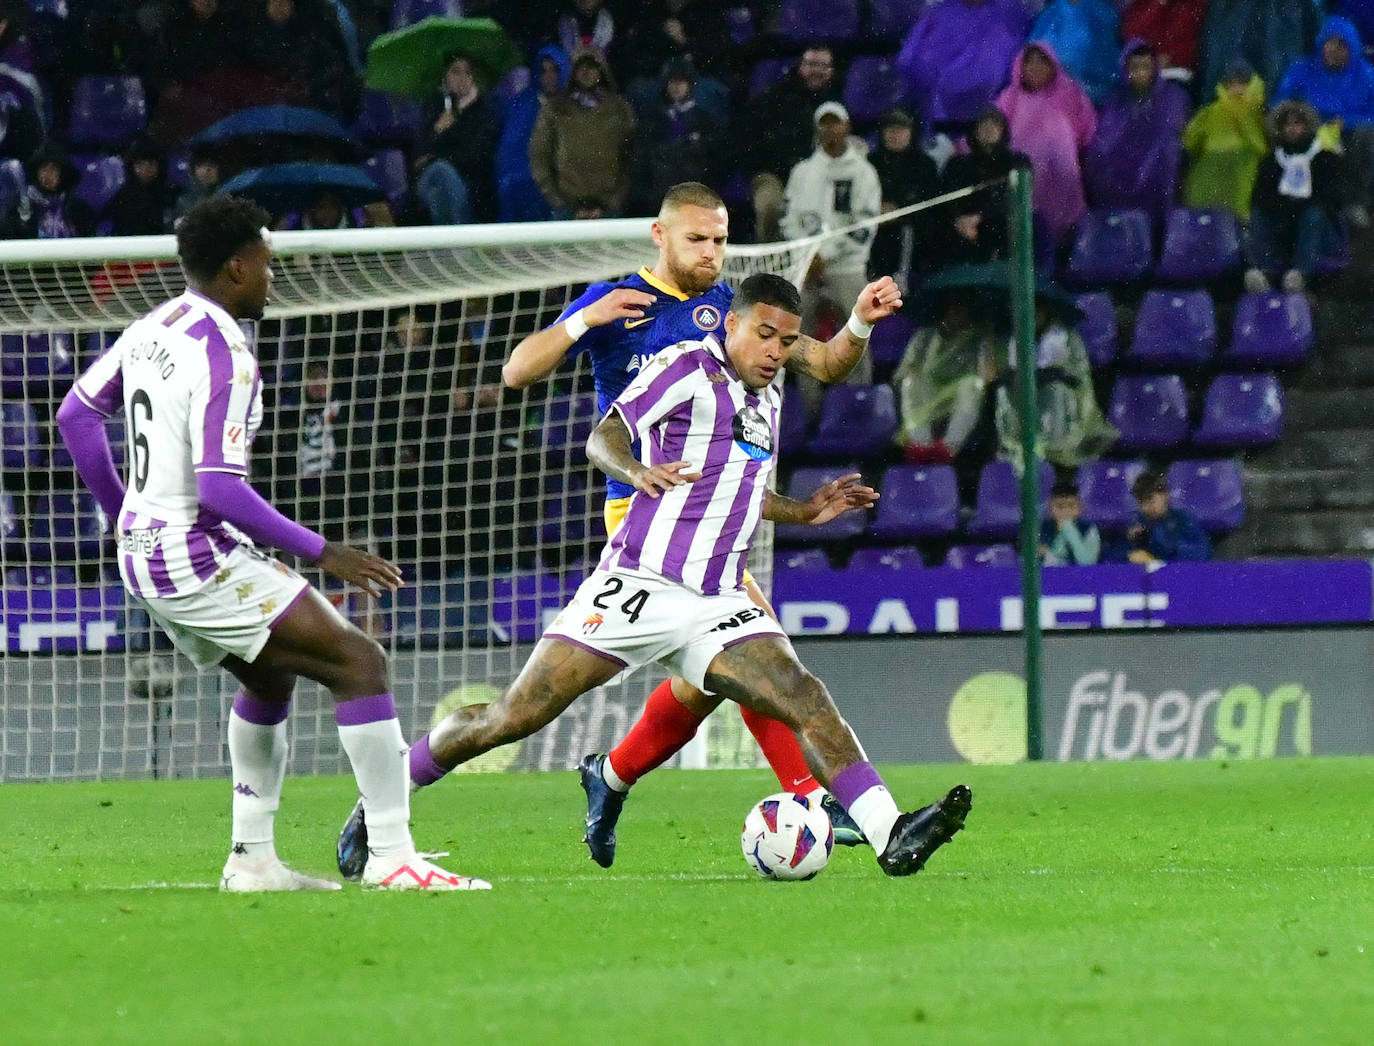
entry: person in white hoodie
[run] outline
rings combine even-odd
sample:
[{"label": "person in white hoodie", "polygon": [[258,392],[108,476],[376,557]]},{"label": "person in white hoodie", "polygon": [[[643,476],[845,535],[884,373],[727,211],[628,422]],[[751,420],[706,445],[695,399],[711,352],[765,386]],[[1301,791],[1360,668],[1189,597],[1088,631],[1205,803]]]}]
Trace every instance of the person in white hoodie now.
[{"label": "person in white hoodie", "polygon": [[[846,227],[880,214],[881,188],[878,173],[866,158],[862,146],[850,140],[850,117],[842,104],[831,100],[820,105],[814,113],[818,144],[814,154],[793,166],[786,185],[782,232],[788,240]],[[867,264],[876,228],[871,226],[823,242],[805,280],[802,329],[814,333],[823,306],[828,305],[842,315],[868,283]],[[813,380],[803,379],[802,394],[809,417],[817,415],[824,388]],[[872,384],[871,360],[867,353],[846,379],[849,384]]]}]

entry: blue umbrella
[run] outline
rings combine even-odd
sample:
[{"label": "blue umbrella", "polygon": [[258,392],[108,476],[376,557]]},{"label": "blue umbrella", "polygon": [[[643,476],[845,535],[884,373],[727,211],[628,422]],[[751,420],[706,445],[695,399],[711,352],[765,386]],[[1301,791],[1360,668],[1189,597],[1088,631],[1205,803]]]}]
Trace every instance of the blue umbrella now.
[{"label": "blue umbrella", "polygon": [[205,128],[191,139],[190,146],[217,145],[244,138],[279,137],[315,138],[354,144],[353,136],[344,126],[332,117],[318,110],[303,107],[284,105],[272,105],[250,108],[234,113]]},{"label": "blue umbrella", "polygon": [[332,193],[346,209],[383,200],[386,194],[362,168],[348,165],[295,162],[249,169],[224,182],[219,189],[219,193],[247,196],[276,214],[306,209],[323,193]]}]

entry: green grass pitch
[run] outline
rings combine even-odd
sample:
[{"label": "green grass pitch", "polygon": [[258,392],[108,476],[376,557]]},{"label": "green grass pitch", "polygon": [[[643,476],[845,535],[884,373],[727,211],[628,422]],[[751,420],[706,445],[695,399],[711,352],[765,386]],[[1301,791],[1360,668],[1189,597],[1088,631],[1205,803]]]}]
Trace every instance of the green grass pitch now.
[{"label": "green grass pitch", "polygon": [[[580,841],[581,792],[574,774],[460,776],[417,796],[413,812],[420,845],[453,850],[448,867],[493,879],[493,893],[434,895],[363,894],[222,896],[213,890],[226,850],[229,797],[225,780],[3,786],[0,799],[0,1043],[34,1043],[631,1043],[1247,1043],[1368,1043],[1374,1035],[1374,760],[1332,760],[887,768],[888,782],[908,807],[966,779],[976,796],[968,829],[913,879],[886,880],[867,849],[839,850],[819,879],[799,884],[763,882],[747,871],[736,840],[746,807],[775,788],[766,772],[659,772],[639,784],[621,822],[619,860],[609,872],[590,864]],[[302,870],[331,871],[334,833],[354,800],[349,779],[289,779],[278,827],[278,852]]]}]

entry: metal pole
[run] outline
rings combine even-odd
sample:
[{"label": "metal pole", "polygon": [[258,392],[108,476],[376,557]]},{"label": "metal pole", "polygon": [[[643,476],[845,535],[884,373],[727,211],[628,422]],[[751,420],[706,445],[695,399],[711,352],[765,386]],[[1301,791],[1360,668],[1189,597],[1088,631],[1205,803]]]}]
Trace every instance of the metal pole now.
[{"label": "metal pole", "polygon": [[1039,459],[1036,450],[1039,422],[1037,398],[1035,328],[1035,277],[1033,257],[1031,209],[1031,172],[1018,167],[1010,173],[1011,205],[1012,281],[1011,296],[1016,353],[1016,396],[1020,414],[1023,469],[1020,485],[1021,513],[1021,555],[1027,722],[1027,756],[1036,762],[1043,758],[1042,714],[1042,634],[1040,618],[1040,565],[1038,553],[1040,533]]}]

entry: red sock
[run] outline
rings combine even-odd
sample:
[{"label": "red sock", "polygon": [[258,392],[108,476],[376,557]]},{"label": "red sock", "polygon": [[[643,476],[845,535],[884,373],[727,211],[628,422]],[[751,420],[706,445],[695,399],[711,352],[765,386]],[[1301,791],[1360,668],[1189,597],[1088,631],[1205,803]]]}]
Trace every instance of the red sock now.
[{"label": "red sock", "polygon": [[680,703],[672,693],[671,680],[665,680],[650,696],[640,717],[620,744],[609,753],[608,758],[616,775],[627,784],[633,784],[640,777],[657,767],[687,744],[695,734],[703,719]]},{"label": "red sock", "polygon": [[785,791],[805,795],[819,787],[807,764],[799,744],[793,732],[781,722],[767,717],[757,712],[741,707],[740,711],[745,724],[753,735]]}]

